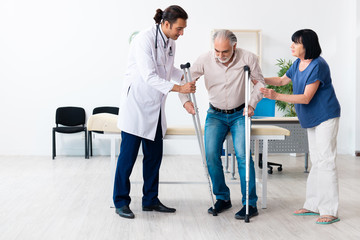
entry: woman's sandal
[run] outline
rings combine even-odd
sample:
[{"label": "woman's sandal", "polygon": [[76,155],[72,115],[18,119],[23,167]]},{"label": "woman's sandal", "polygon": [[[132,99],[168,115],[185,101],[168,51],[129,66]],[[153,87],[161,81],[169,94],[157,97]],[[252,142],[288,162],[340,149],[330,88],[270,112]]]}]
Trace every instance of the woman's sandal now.
[{"label": "woman's sandal", "polygon": [[[330,224],[340,221],[340,219],[334,216],[320,216],[316,222],[318,224]],[[328,220],[326,221],[318,221],[320,220]]]},{"label": "woman's sandal", "polygon": [[303,209],[296,210],[293,214],[293,215],[300,216],[309,216],[318,215],[320,214],[306,209],[302,208]]}]

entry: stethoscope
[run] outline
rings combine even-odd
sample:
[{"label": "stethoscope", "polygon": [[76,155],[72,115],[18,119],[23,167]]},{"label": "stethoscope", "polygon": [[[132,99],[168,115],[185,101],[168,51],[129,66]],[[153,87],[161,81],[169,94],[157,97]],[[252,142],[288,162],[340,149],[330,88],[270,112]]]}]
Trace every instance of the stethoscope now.
[{"label": "stethoscope", "polygon": [[[158,34],[159,32],[160,34],[160,35],[163,41],[164,45],[164,49],[166,49],[167,45],[167,43],[163,35],[160,30],[160,24],[157,24],[156,26],[157,30],[156,28],[155,44],[155,48],[157,53],[158,42],[157,44]],[[172,47],[170,46],[169,56],[173,56]]]}]

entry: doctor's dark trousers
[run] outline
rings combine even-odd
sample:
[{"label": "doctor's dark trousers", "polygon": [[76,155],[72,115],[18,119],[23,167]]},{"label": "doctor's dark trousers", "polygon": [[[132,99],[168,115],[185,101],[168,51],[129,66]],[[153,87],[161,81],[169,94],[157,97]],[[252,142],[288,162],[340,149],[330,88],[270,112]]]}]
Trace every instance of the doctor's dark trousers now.
[{"label": "doctor's dark trousers", "polygon": [[113,198],[115,207],[120,208],[125,205],[129,205],[131,201],[129,194],[130,192],[130,181],[129,179],[139,151],[140,143],[142,143],[143,156],[143,181],[144,179],[143,192],[142,205],[147,206],[154,205],[159,203],[158,195],[159,177],[159,171],[162,159],[163,151],[163,144],[161,122],[161,117],[160,115],[157,127],[156,134],[154,141],[142,138],[122,131],[121,136],[122,138],[115,176]]}]

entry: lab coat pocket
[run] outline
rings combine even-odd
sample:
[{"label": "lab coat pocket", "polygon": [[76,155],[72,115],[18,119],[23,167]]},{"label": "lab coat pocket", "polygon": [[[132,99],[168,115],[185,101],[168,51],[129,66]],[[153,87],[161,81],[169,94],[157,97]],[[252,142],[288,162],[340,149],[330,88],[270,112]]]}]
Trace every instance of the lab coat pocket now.
[{"label": "lab coat pocket", "polygon": [[144,85],[137,85],[136,90],[133,89],[129,92],[134,91],[136,92],[136,98],[138,102],[144,106],[152,105],[157,103],[161,100],[158,99],[161,99],[161,93],[152,87],[146,84],[142,84]]}]

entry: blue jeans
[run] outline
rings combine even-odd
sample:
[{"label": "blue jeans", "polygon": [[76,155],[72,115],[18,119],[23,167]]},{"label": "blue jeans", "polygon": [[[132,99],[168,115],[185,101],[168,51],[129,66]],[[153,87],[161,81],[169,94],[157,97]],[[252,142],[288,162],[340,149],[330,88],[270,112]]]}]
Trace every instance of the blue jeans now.
[{"label": "blue jeans", "polygon": [[[213,192],[216,196],[216,200],[230,200],[230,191],[225,182],[225,180],[221,157],[223,143],[229,131],[231,132],[237,161],[240,178],[242,197],[242,204],[246,205],[246,168],[245,145],[245,118],[243,115],[243,109],[232,114],[221,113],[209,108],[206,119],[205,126],[205,148],[207,164],[213,187]],[[256,207],[257,198],[256,191],[254,162],[251,157],[250,160],[249,197],[249,205],[255,207]]]}]

